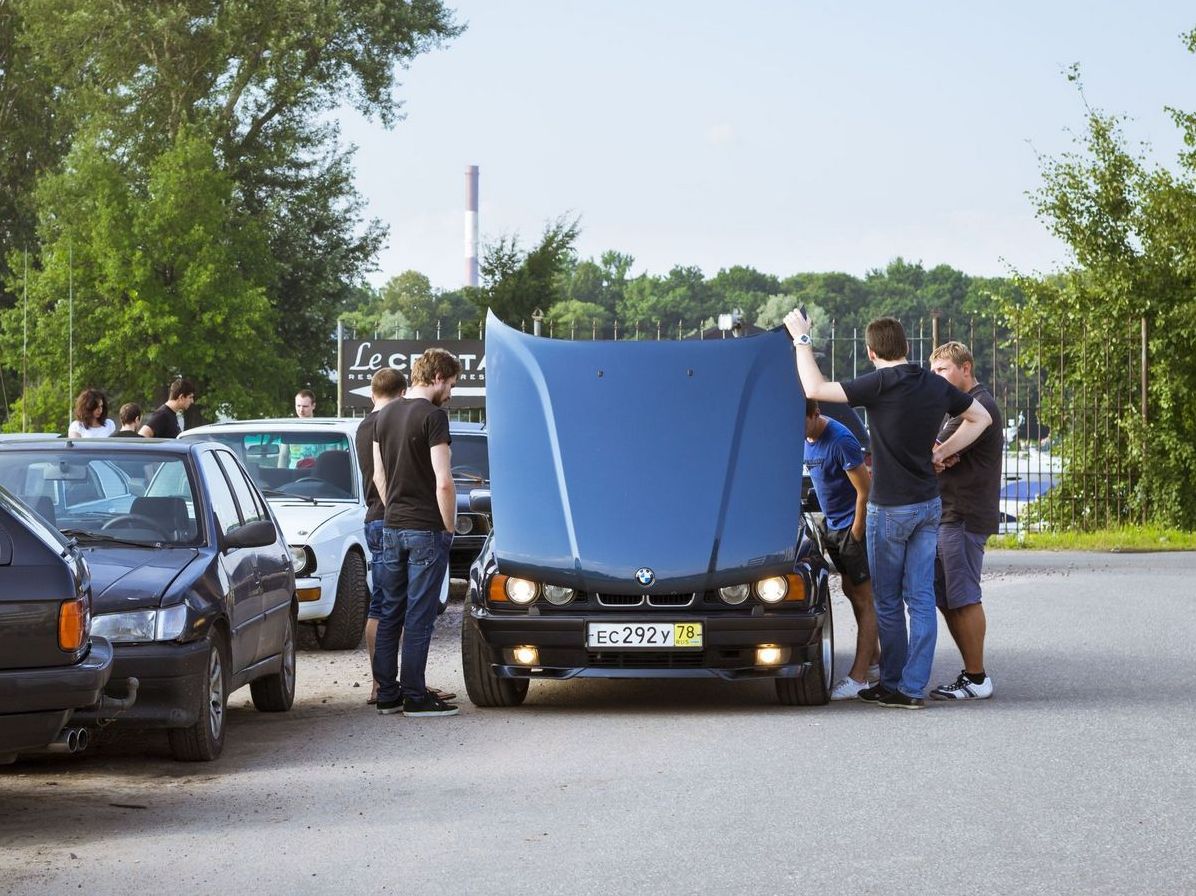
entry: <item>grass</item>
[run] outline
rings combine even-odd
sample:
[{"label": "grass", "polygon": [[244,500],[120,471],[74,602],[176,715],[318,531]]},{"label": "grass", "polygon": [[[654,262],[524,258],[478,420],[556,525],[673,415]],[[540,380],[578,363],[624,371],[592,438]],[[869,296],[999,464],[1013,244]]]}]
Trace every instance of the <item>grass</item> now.
[{"label": "grass", "polygon": [[1103,530],[1092,532],[1043,531],[993,536],[989,540],[987,548],[994,549],[1115,552],[1186,551],[1196,550],[1196,533],[1148,526]]}]

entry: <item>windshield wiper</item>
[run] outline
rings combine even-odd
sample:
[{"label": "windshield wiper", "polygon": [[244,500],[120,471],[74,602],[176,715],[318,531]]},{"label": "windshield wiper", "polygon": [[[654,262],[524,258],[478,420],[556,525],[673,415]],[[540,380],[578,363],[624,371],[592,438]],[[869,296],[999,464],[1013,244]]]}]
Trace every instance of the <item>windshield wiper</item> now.
[{"label": "windshield wiper", "polygon": [[265,497],[303,500],[314,504],[318,503],[317,499],[308,496],[292,494],[277,489],[258,486]]},{"label": "windshield wiper", "polygon": [[160,548],[164,546],[165,542],[154,542],[136,541],[125,539],[102,532],[80,529],[67,528],[60,530],[63,535],[74,538],[80,542],[98,542],[145,548]]}]

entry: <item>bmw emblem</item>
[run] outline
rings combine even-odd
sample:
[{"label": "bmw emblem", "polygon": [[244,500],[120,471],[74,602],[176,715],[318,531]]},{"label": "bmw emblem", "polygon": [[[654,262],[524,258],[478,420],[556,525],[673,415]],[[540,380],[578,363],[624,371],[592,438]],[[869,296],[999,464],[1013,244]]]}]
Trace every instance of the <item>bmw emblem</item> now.
[{"label": "bmw emblem", "polygon": [[646,587],[652,585],[655,580],[655,574],[653,570],[647,567],[642,567],[636,571],[635,576],[636,581],[641,585]]}]

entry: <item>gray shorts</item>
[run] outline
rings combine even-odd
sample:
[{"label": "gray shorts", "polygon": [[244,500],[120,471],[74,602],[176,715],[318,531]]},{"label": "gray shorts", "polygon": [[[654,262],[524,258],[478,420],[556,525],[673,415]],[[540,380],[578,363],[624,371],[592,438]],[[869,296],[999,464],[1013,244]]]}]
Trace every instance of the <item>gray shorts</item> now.
[{"label": "gray shorts", "polygon": [[968,532],[962,522],[947,522],[939,525],[935,567],[935,589],[937,606],[941,609],[954,609],[981,602],[980,578],[987,536]]}]

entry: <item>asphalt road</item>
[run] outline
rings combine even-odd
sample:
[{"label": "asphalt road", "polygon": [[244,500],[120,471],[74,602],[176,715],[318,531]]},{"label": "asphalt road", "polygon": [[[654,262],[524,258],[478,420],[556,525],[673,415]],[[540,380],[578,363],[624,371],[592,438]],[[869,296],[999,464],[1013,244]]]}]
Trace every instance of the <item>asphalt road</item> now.
[{"label": "asphalt road", "polygon": [[[977,704],[934,704],[920,713],[849,703],[814,709],[781,708],[769,683],[675,682],[535,683],[522,710],[475,710],[464,698],[456,647],[459,604],[441,621],[429,680],[462,693],[462,713],[454,719],[416,721],[367,711],[364,653],[300,654],[300,695],[293,713],[270,716],[249,708],[247,690],[234,695],[226,755],[213,765],[180,765],[167,758],[164,739],[113,744],[81,757],[47,756],[0,768],[0,893],[369,893],[534,894],[691,893],[1012,894],[1196,892],[1196,734],[1191,683],[1196,554],[1103,555],[990,553],[985,587],[995,699]],[[952,679],[960,666],[944,629],[934,681]],[[841,597],[836,603],[840,672],[854,631]]]}]

